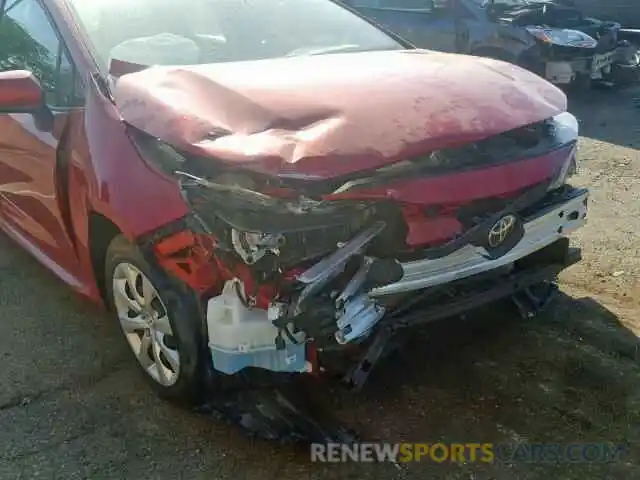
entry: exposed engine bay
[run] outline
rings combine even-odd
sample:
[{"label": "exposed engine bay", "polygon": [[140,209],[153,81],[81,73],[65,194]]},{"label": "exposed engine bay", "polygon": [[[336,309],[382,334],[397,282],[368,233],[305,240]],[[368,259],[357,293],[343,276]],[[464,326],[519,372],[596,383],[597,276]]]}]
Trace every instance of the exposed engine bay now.
[{"label": "exposed engine bay", "polygon": [[[192,210],[187,229],[159,237],[154,248],[161,264],[208,298],[206,312],[210,349],[215,370],[232,375],[249,367],[278,372],[318,373],[318,353],[334,352],[349,344],[367,350],[376,333],[403,312],[410,312],[447,288],[470,278],[478,284],[496,283],[518,270],[517,265],[551,247],[585,222],[588,192],[567,186],[566,181],[576,168],[577,121],[569,113],[453,149],[440,151],[363,174],[319,182],[276,179],[222,166],[182,152],[136,130],[133,134],[142,151],[153,152],[154,163],[177,179],[185,200]],[[439,204],[413,205],[376,194],[377,189],[399,187],[417,177],[429,179],[521,161],[532,157],[539,163],[551,158],[549,176],[509,194],[484,198],[456,207]],[[457,226],[444,235],[418,234],[423,227],[438,226],[434,218]]]},{"label": "exposed engine bay", "polygon": [[[195,292],[202,304],[201,321],[213,369],[225,379],[258,371],[307,378],[327,370],[344,376],[346,383],[358,389],[403,329],[465,313],[489,302],[509,298],[525,318],[548,305],[557,273],[580,259],[569,247],[566,236],[586,222],[588,191],[567,185],[576,168],[578,121],[566,111],[566,97],[560,90],[524,69],[490,59],[411,50],[292,57],[270,61],[179,67],[154,67],[121,76],[113,95],[134,146],[149,166],[174,184],[185,205],[185,217],[139,239],[139,244],[155,264]],[[363,102],[362,83],[343,73],[350,70],[366,76],[366,86],[379,102]],[[490,89],[468,89],[467,77],[471,73]],[[317,88],[320,70],[323,88]]]}]

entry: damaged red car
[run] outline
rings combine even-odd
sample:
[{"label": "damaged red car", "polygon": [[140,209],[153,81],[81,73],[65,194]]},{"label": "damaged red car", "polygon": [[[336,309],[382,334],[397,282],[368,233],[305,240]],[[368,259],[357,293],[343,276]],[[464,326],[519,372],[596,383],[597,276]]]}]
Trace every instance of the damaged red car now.
[{"label": "damaged red car", "polygon": [[313,376],[339,364],[346,383],[359,388],[400,332],[437,320],[458,316],[492,301],[509,300],[526,316],[534,315],[550,301],[556,275],[580,259],[580,251],[569,246],[568,235],[586,222],[588,192],[567,183],[576,167],[578,121],[567,111],[566,95],[543,79],[516,66],[494,60],[417,49],[331,0],[0,0],[0,218],[2,229],[76,290],[111,307],[144,374],[162,397],[197,404],[227,380],[255,372]]}]

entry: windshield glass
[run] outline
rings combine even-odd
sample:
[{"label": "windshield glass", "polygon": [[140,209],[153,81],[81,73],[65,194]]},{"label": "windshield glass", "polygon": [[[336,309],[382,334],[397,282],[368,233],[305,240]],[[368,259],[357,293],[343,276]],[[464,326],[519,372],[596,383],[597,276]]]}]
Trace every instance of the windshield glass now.
[{"label": "windshield glass", "polygon": [[400,49],[405,48],[387,34],[330,0],[70,0],[79,22],[86,32],[98,55],[103,67],[108,68],[112,58],[145,65],[195,64],[263,59],[290,56],[340,52]]}]

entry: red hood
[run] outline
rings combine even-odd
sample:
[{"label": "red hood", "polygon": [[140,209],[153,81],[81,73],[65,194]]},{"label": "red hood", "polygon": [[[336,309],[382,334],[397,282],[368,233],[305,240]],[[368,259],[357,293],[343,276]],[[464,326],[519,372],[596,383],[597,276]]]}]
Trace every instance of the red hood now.
[{"label": "red hood", "polygon": [[378,167],[438,149],[475,141],[542,120],[566,110],[566,95],[545,80],[516,66],[489,59],[414,50],[404,51],[337,54],[183,67],[156,67],[122,76],[117,82],[115,100],[124,121],[178,148],[269,173],[314,178],[327,178]]}]

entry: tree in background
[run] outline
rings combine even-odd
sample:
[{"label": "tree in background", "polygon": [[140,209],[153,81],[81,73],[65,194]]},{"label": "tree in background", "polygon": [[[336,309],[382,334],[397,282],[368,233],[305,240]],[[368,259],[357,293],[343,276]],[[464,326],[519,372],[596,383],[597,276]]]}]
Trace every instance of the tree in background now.
[{"label": "tree in background", "polygon": [[9,17],[5,17],[2,21],[0,27],[0,71],[21,69],[30,70],[39,80],[45,91],[53,91],[56,81],[56,62],[57,52],[52,52],[32,38],[24,28]]}]

